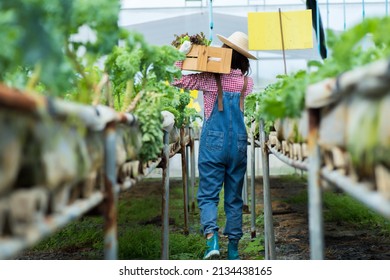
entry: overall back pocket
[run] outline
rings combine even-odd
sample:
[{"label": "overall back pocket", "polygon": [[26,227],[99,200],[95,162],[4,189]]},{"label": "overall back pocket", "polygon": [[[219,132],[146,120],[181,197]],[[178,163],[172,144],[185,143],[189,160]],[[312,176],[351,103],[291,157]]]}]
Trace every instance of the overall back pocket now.
[{"label": "overall back pocket", "polygon": [[247,134],[238,134],[238,141],[237,139],[238,150],[241,152],[246,152],[247,150],[247,144],[248,146],[247,138]]},{"label": "overall back pocket", "polygon": [[206,145],[209,150],[218,150],[218,151],[222,150],[223,146],[224,138],[224,133],[220,131],[216,131],[210,130],[207,132],[206,139]]}]

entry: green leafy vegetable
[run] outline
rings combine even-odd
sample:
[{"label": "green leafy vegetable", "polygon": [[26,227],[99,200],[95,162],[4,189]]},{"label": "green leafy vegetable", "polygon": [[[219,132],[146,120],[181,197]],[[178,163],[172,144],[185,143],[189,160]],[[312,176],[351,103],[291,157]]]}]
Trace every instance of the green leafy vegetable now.
[{"label": "green leafy vegetable", "polygon": [[[312,69],[299,71],[288,75],[279,75],[276,82],[268,86],[262,91],[257,93],[253,93],[251,97],[246,99],[245,105],[246,111],[246,117],[251,120],[257,120],[262,117],[268,125],[266,126],[271,127],[273,122],[277,119],[284,118],[296,118],[300,116],[304,108],[306,88],[310,85],[318,82],[330,77],[334,77],[355,67],[361,66],[382,58],[387,58],[390,54],[390,38],[388,30],[390,29],[390,19],[387,17],[383,18],[374,18],[368,19],[348,30],[338,36],[330,31],[328,31],[328,47],[331,55],[325,61],[309,61],[308,66]],[[370,46],[361,40],[372,38],[373,44]]]}]

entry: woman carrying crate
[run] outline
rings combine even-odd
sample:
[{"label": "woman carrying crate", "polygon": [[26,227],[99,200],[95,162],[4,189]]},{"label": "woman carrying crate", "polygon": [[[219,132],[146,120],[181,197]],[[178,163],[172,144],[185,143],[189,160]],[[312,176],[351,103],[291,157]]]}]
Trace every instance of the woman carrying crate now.
[{"label": "woman carrying crate", "polygon": [[[207,72],[185,75],[179,80],[175,81],[173,85],[182,88],[203,91],[204,101],[204,121],[200,139],[198,164],[199,176],[199,187],[197,195],[198,206],[200,210],[200,219],[207,246],[204,259],[216,258],[220,256],[217,217],[220,190],[224,187],[224,209],[226,216],[226,222],[223,234],[228,237],[228,259],[239,260],[238,243],[242,236],[242,209],[243,205],[242,194],[242,188],[247,165],[247,136],[243,113],[245,97],[253,91],[253,79],[248,76],[250,69],[249,59],[258,59],[248,52],[248,38],[246,34],[241,32],[235,32],[227,38],[220,35],[216,35],[223,43],[223,48],[232,48],[231,71],[227,74],[220,74]],[[188,43],[181,45],[180,50],[188,54],[189,48]]]}]

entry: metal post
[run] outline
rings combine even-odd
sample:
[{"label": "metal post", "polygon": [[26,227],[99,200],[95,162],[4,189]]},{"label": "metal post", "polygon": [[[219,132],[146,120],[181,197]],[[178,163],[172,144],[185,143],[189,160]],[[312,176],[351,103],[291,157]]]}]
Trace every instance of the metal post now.
[{"label": "metal post", "polygon": [[275,250],[275,243],[273,223],[272,206],[270,189],[269,168],[269,155],[268,148],[266,144],[264,126],[264,122],[261,118],[260,123],[260,138],[262,154],[263,183],[264,217],[265,246],[265,259],[272,260],[276,259]]},{"label": "metal post", "polygon": [[324,259],[324,237],[323,226],[322,203],[322,196],[320,180],[320,168],[321,164],[320,157],[320,151],[318,143],[318,136],[319,114],[318,110],[311,109],[309,112],[309,125],[308,146],[309,150],[308,179],[309,186],[308,187],[309,227],[310,239],[311,259]]},{"label": "metal post", "polygon": [[164,184],[162,194],[162,247],[161,260],[169,260],[169,132],[164,131],[164,137],[163,160],[162,164],[163,174],[163,182]]},{"label": "metal post", "polygon": [[242,192],[243,204],[243,212],[245,213],[249,213],[248,198],[248,192],[247,173],[245,173],[244,180],[243,188]]},{"label": "metal post", "polygon": [[190,198],[190,189],[189,189],[191,184],[190,183],[191,178],[190,167],[190,149],[189,145],[186,145],[185,149],[186,151],[186,173],[187,175],[186,179],[187,191],[186,200],[187,210],[189,213],[190,209],[190,202],[189,204]]},{"label": "metal post", "polygon": [[326,1],[327,15],[327,29],[329,29],[329,12],[330,14],[329,9],[329,0]]},{"label": "metal post", "polygon": [[254,133],[252,128],[251,130],[251,237],[252,239],[256,237],[256,227],[255,223],[256,217],[256,209],[255,188],[255,148]]},{"label": "metal post", "polygon": [[180,127],[180,136],[181,154],[182,172],[183,192],[184,212],[184,234],[188,235],[189,232],[188,227],[188,202],[187,198],[188,194],[187,183],[187,174],[186,153],[185,132],[185,131],[184,127]]},{"label": "metal post", "polygon": [[319,4],[317,0],[316,7],[316,25],[317,35],[316,33],[317,37],[317,43],[318,53],[322,54],[321,53],[321,49],[320,38],[320,17]]},{"label": "metal post", "polygon": [[346,5],[345,0],[343,0],[343,12],[344,26],[343,28],[345,29],[343,29],[345,32],[346,28]]},{"label": "metal post", "polygon": [[104,257],[108,260],[116,260],[118,255],[117,234],[117,210],[116,208],[118,192],[116,182],[116,145],[115,122],[110,122],[105,129],[104,142],[105,170],[105,195],[103,203],[104,207]]},{"label": "metal post", "polygon": [[195,212],[195,181],[196,177],[195,172],[195,138],[194,131],[192,127],[190,127],[190,157],[191,175],[191,179],[190,183],[191,187],[191,211],[194,212]]}]

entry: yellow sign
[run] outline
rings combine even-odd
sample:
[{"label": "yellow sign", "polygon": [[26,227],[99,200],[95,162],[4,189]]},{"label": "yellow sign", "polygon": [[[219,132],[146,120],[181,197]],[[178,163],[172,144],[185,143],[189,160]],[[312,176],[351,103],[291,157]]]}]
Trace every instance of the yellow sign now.
[{"label": "yellow sign", "polygon": [[[283,48],[281,37],[283,31],[284,45],[284,50],[295,49],[304,49],[313,48],[313,36],[311,10],[305,10],[303,11],[291,11],[281,12],[281,21],[280,18],[279,12],[254,12],[248,13],[248,26],[249,48],[251,50],[282,50]],[[280,26],[280,20],[282,23],[282,32]]]}]

